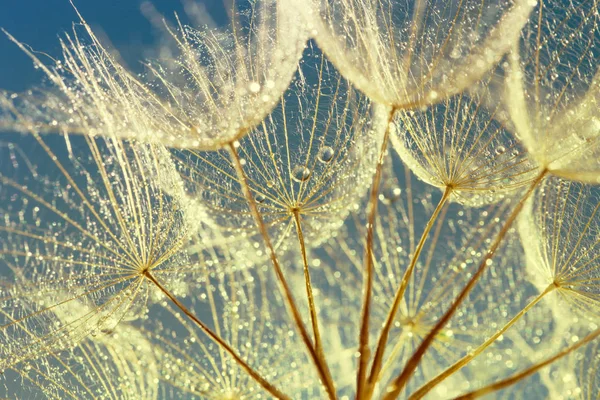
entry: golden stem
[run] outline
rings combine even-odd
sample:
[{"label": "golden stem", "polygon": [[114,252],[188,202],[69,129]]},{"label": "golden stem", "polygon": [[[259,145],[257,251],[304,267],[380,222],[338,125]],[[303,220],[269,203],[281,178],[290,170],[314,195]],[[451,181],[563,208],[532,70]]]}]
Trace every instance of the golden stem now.
[{"label": "golden stem", "polygon": [[242,164],[236,148],[233,143],[229,143],[229,152],[244,194],[263,240],[266,246],[278,280],[280,284],[289,309],[303,341],[307,348],[316,367],[321,380],[326,389],[330,399],[336,399],[336,392],[327,364],[321,361],[312,343],[295,302],[291,291],[283,273],[270,238],[265,224],[259,211],[255,200],[250,190],[246,175],[243,170]]},{"label": "golden stem", "polygon": [[383,357],[392,323],[395,317],[415,267],[429,234],[443,207],[449,198],[453,190],[451,186],[447,186],[439,202],[426,225],[419,242],[412,257],[409,265],[403,276],[399,287],[395,295],[393,303],[388,314],[383,328],[381,332],[375,356],[368,381],[368,394],[372,393],[380,373],[382,365]]},{"label": "golden stem", "polygon": [[366,273],[364,280],[364,292],[362,304],[362,308],[361,327],[359,337],[359,346],[358,350],[360,355],[357,373],[357,399],[362,399],[364,389],[366,382],[366,370],[370,355],[369,348],[369,328],[370,306],[370,299],[372,290],[373,272],[373,243],[374,239],[373,234],[375,219],[377,211],[378,194],[382,176],[385,153],[387,149],[391,122],[396,110],[393,107],[390,111],[387,119],[385,131],[372,184],[368,205],[368,212],[366,242],[364,257],[364,261]]},{"label": "golden stem", "polygon": [[[322,363],[326,363],[319,329],[318,320],[314,299],[311,280],[306,251],[306,247],[301,224],[301,218],[298,209],[294,209],[293,214],[297,232],[297,236],[302,254],[304,276],[311,321],[315,343],[315,349]],[[329,379],[333,379],[330,376]]]},{"label": "golden stem", "polygon": [[420,361],[438,333],[447,323],[475,285],[486,269],[488,265],[488,261],[492,258],[506,234],[507,234],[512,224],[519,214],[524,206],[526,201],[549,171],[545,168],[532,182],[529,188],[514,209],[499,232],[487,253],[482,260],[477,270],[467,284],[456,298],[450,307],[424,339],[413,355],[411,356],[402,372],[394,379],[393,383],[389,386],[384,400],[396,399],[416,369]]},{"label": "golden stem", "polygon": [[550,285],[540,294],[528,304],[505,325],[476,349],[458,361],[421,387],[414,393],[409,396],[409,400],[417,400],[423,397],[432,389],[444,380],[466,365],[494,342],[511,327],[546,295],[557,288],[554,283]]},{"label": "golden stem", "polygon": [[153,276],[149,270],[146,270],[143,275],[148,279],[184,313],[187,316],[212,340],[227,352],[240,366],[248,374],[269,393],[278,399],[285,400],[290,400],[290,398],[281,392],[270,383],[244,361],[235,351],[232,347],[200,320],[171,293]]},{"label": "golden stem", "polygon": [[460,400],[475,399],[484,395],[506,388],[532,375],[542,368],[573,352],[574,351],[600,336],[600,329],[597,329],[583,339],[571,346],[564,349],[553,356],[534,365],[508,378],[455,398],[454,400]]}]

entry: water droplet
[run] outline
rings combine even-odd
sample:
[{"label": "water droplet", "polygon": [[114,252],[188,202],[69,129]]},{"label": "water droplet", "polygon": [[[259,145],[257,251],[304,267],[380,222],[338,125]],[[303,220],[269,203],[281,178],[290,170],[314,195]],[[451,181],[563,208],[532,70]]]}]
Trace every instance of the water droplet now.
[{"label": "water droplet", "polygon": [[275,182],[272,180],[270,180],[266,182],[267,186],[267,187],[272,188],[275,186]]},{"label": "water droplet", "polygon": [[249,90],[253,93],[257,93],[260,91],[261,87],[259,83],[257,82],[251,82],[249,86]]},{"label": "water droplet", "polygon": [[450,53],[450,57],[453,59],[458,59],[462,56],[462,52],[460,48],[461,47],[454,47]]},{"label": "water droplet", "polygon": [[260,193],[258,193],[255,195],[255,199],[257,203],[263,203],[266,199],[264,195]]},{"label": "water droplet", "polygon": [[504,154],[506,152],[506,148],[505,147],[500,145],[501,146],[496,147],[495,149],[495,153],[498,155]]},{"label": "water droplet", "polygon": [[311,174],[311,170],[303,165],[300,165],[293,168],[292,173],[292,177],[295,181],[299,182],[303,182],[309,179]]},{"label": "water droplet", "polygon": [[401,192],[402,192],[400,187],[390,187],[385,189],[384,189],[382,194],[384,199],[380,199],[385,203],[390,204],[396,201],[400,198]]},{"label": "water droplet", "polygon": [[322,147],[319,151],[318,156],[319,161],[323,162],[324,163],[328,163],[333,159],[334,155],[334,151],[331,147],[327,146],[324,146],[326,147]]}]

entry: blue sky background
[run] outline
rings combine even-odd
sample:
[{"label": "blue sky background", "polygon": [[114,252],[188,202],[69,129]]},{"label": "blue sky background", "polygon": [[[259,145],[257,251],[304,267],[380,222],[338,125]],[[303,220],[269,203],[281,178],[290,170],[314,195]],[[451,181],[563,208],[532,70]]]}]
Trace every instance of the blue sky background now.
[{"label": "blue sky background", "polygon": [[[96,32],[103,33],[107,36],[129,66],[134,69],[139,60],[147,56],[159,37],[139,8],[143,0],[74,0],[75,4],[83,16]],[[77,21],[77,15],[68,0],[3,0],[0,6],[0,26],[24,43],[28,44],[36,50],[45,52],[60,59],[59,37],[64,33],[71,31],[73,22]],[[32,63],[26,55],[4,35],[0,33],[0,89],[15,91],[23,91],[33,85],[38,85],[44,74],[35,70]],[[184,16],[183,6],[180,0],[151,0],[152,5],[170,20],[174,12]],[[221,22],[225,17],[223,0],[195,0],[204,4],[213,19]]]}]

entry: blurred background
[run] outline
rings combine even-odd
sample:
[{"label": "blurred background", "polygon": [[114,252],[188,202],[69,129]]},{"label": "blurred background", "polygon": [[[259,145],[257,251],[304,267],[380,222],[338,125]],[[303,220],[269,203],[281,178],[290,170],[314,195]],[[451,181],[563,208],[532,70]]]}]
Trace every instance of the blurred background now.
[{"label": "blurred background", "polygon": [[[117,50],[125,63],[132,71],[142,71],[140,61],[147,58],[154,58],[157,54],[157,43],[161,35],[150,20],[161,15],[174,22],[176,12],[183,21],[193,23],[200,19],[205,18],[203,22],[221,24],[227,20],[224,3],[231,2],[227,0],[154,0],[150,1],[138,0],[104,0],[100,2],[87,0],[74,0],[74,5],[103,42]],[[73,24],[79,21],[73,6],[69,0],[4,0],[0,6],[0,27],[8,32],[18,40],[38,51],[56,58],[60,58],[60,49],[59,38],[72,31]],[[2,33],[0,33],[0,88],[10,91],[23,91],[34,85],[38,85],[43,76],[41,72],[35,70],[31,61],[23,52]],[[153,22],[160,25],[160,18]]]}]

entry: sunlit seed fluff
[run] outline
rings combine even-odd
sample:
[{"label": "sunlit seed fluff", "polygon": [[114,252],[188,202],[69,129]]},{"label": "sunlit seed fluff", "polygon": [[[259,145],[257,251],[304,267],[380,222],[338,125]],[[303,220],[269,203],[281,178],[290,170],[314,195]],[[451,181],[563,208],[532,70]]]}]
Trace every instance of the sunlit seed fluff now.
[{"label": "sunlit seed fluff", "polygon": [[579,352],[574,354],[575,363],[573,377],[576,382],[571,392],[577,400],[593,400],[600,392],[600,341],[596,340],[595,342],[589,345]]},{"label": "sunlit seed fluff", "polygon": [[[159,399],[159,371],[153,352],[153,345],[140,331],[124,322],[114,329],[99,331],[89,338],[68,349],[34,357],[7,368],[0,379],[0,396],[7,398],[40,398],[77,400],[82,398],[112,400]],[[56,315],[57,323],[66,324],[73,320],[72,315],[84,317],[87,311],[86,307],[76,301],[71,301],[68,308],[59,309],[60,315]],[[15,385],[14,381],[20,381],[24,384]],[[36,290],[29,286],[26,290]],[[34,331],[28,334],[34,337]]]},{"label": "sunlit seed fluff", "polygon": [[[237,352],[266,379],[282,389],[291,399],[320,398],[320,384],[305,353],[303,346],[288,318],[281,299],[268,280],[259,273],[242,272],[212,276],[206,271],[197,274],[196,293],[202,293],[201,297],[190,299],[190,306],[199,315],[206,315],[206,319]],[[259,386],[227,355],[197,332],[193,325],[170,306],[159,311],[151,329],[154,339],[154,350],[158,358],[165,390],[169,398],[182,398],[224,400],[244,400],[269,398],[268,394]]]},{"label": "sunlit seed fluff", "polygon": [[[329,236],[341,223],[349,208],[366,190],[373,172],[383,132],[380,111],[349,85],[317,49],[311,48],[306,51],[298,73],[288,92],[281,98],[278,106],[261,125],[240,141],[236,150],[245,162],[243,168],[248,180],[248,185],[276,245],[280,246],[290,234],[295,234],[295,212],[300,217],[306,239],[312,245]],[[230,229],[253,234],[256,229],[233,164],[227,152],[175,151],[177,164],[188,185],[189,195],[207,202],[214,211],[217,222]]]},{"label": "sunlit seed fluff", "polygon": [[[121,321],[138,319],[146,314],[148,304],[156,300],[156,289],[144,274],[151,273],[177,287],[184,274],[192,267],[184,248],[189,239],[185,216],[175,197],[165,194],[156,184],[160,179],[162,161],[156,147],[128,144],[116,139],[71,138],[77,155],[65,156],[64,140],[57,136],[47,139],[34,135],[26,139],[27,149],[37,155],[35,159],[27,159],[23,152],[17,152],[10,147],[0,147],[2,158],[12,159],[14,169],[3,168],[0,175],[0,262],[0,271],[5,285],[1,288],[2,310],[0,317],[0,370],[16,363],[74,346],[93,333],[113,330]],[[82,314],[73,313],[74,304],[78,305]]]},{"label": "sunlit seed fluff", "polygon": [[[133,75],[102,45],[84,21],[62,40],[63,58],[57,62],[18,43],[46,75],[49,85],[20,94],[0,92],[0,130],[31,134],[0,136],[0,398],[150,399],[266,400],[283,392],[293,399],[390,400],[390,388],[401,398],[449,398],[502,380],[597,332],[599,315],[599,188],[598,152],[599,0],[233,0],[226,29],[199,29],[154,18],[153,23],[164,32],[159,60],[147,62],[145,74]],[[598,340],[490,397],[501,399],[598,399]],[[405,368],[427,338],[431,344],[414,370]],[[206,22],[201,3],[184,0],[184,8]],[[373,270],[372,295],[365,303],[366,273]],[[529,186],[530,200],[521,212],[519,196]],[[405,370],[411,375],[403,388],[393,387]],[[434,334],[446,310],[457,311]],[[367,361],[366,386],[357,366]],[[174,296],[155,288],[161,281]],[[388,326],[381,353],[378,340]],[[287,283],[292,293],[278,292]],[[270,282],[274,270],[280,282]]]},{"label": "sunlit seed fluff", "polygon": [[537,172],[537,167],[522,146],[503,125],[500,106],[486,107],[485,99],[492,92],[483,82],[478,94],[453,96],[423,110],[411,112],[397,112],[391,139],[394,148],[403,160],[420,179],[443,190],[449,187],[452,191],[451,198],[464,204],[476,206],[492,203],[514,194],[527,185]]},{"label": "sunlit seed fluff", "polygon": [[[51,86],[38,93],[25,93],[13,98],[11,94],[0,95],[0,128],[27,131],[32,123],[38,131],[83,133],[89,135],[113,136],[163,144],[170,147],[216,149],[242,137],[262,121],[277,104],[282,93],[287,89],[305,45],[307,34],[298,16],[291,11],[298,6],[298,0],[252,2],[247,12],[235,12],[235,18],[227,29],[197,29],[187,26],[167,27],[172,58],[147,63],[148,72],[142,78],[128,71],[111,52],[104,47],[81,16],[81,26],[61,41],[63,57],[59,64],[48,65],[26,46],[14,40],[48,76]],[[14,120],[14,113],[25,114],[31,120],[24,124]]]},{"label": "sunlit seed fluff", "polygon": [[377,102],[400,109],[413,108],[437,102],[453,94],[460,93],[481,78],[503,55],[518,37],[520,27],[524,25],[536,2],[529,0],[498,0],[483,2],[476,0],[451,0],[442,2],[435,0],[404,1],[382,0],[310,0],[310,5],[302,9],[313,36],[340,72],[369,97]]},{"label": "sunlit seed fluff", "polygon": [[600,290],[597,282],[600,275],[600,264],[598,258],[600,250],[600,194],[598,188],[556,178],[551,178],[544,183],[530,201],[519,221],[519,229],[522,239],[527,245],[525,249],[527,257],[527,270],[529,278],[542,290],[549,285],[556,285],[555,295],[556,306],[552,309],[566,324],[578,317],[590,318],[596,321],[600,311]]},{"label": "sunlit seed fluff", "polygon": [[510,112],[515,133],[541,167],[547,168],[552,174],[571,180],[594,184],[600,183],[600,74],[597,61],[600,54],[600,16],[597,11],[600,6],[597,0],[573,0],[566,8],[564,2],[557,0],[541,1],[521,35],[521,39],[514,48],[506,66],[506,93],[504,101]]}]

